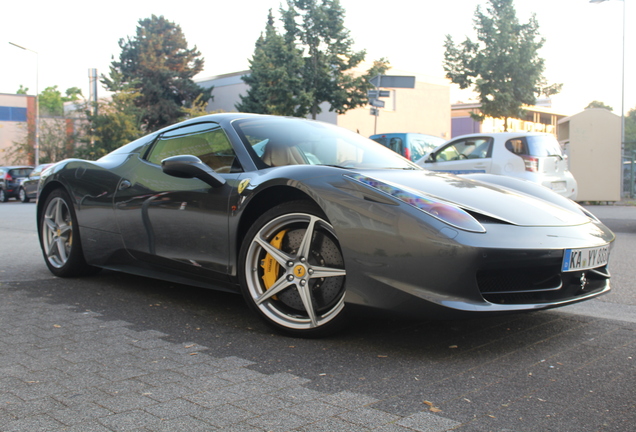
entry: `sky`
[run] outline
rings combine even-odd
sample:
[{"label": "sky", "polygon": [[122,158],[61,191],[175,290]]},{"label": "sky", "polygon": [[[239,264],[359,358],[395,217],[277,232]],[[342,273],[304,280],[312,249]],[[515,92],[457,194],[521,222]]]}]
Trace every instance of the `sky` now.
[{"label": "sky", "polygon": [[[87,97],[89,93],[88,69],[94,68],[107,75],[112,59],[118,59],[121,51],[118,40],[135,36],[138,20],[160,15],[180,26],[190,47],[196,46],[205,61],[205,68],[195,79],[248,70],[256,39],[264,31],[269,8],[278,21],[281,0],[192,0],[181,2],[170,0],[113,0],[94,4],[82,0],[25,0],[3,5],[0,33],[0,93],[15,94],[21,84],[29,89],[29,94],[35,94],[36,80],[39,91],[56,84],[62,92],[71,87],[79,87]],[[549,83],[563,83],[563,91],[552,99],[552,108],[566,115],[578,114],[590,101],[599,100],[614,108],[614,112],[619,115],[621,109],[623,57],[623,5],[627,24],[625,35],[625,82],[624,86],[625,112],[636,107],[636,29],[629,24],[636,22],[636,0],[610,0],[594,5],[587,0],[514,0],[518,19],[526,23],[533,12],[538,20],[540,34],[547,40],[539,54],[546,62],[545,76]],[[445,1],[397,0],[378,2],[367,0],[339,0],[346,12],[345,25],[350,31],[355,50],[366,50],[368,62],[384,57],[389,60],[396,74],[423,75],[443,79],[444,38],[448,33],[459,43],[467,37],[475,39],[473,20],[476,8],[487,4],[486,0],[449,0]],[[452,86],[451,102],[466,101],[475,96]],[[29,51],[16,48],[10,42],[26,47]],[[106,91],[99,89],[101,97]]]}]

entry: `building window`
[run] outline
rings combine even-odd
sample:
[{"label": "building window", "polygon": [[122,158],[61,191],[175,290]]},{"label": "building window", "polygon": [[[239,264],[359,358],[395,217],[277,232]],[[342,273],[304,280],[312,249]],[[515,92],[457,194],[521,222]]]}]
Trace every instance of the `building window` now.
[{"label": "building window", "polygon": [[19,107],[12,107],[0,106],[0,121],[27,122],[27,109]]}]

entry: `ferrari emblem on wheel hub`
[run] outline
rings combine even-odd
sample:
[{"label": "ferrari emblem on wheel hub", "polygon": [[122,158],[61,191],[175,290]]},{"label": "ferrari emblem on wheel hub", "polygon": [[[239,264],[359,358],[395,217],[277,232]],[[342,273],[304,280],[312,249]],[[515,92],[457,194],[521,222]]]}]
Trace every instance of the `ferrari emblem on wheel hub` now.
[{"label": "ferrari emblem on wheel hub", "polygon": [[304,266],[299,264],[300,265],[296,265],[294,269],[294,274],[297,278],[301,278],[305,276],[306,270]]}]

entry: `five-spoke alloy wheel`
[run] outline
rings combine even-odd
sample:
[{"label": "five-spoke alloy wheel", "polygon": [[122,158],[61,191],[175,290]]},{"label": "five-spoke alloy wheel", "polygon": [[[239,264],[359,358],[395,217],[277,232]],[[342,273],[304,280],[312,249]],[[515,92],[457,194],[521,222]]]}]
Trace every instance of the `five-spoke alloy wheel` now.
[{"label": "five-spoke alloy wheel", "polygon": [[264,213],[254,224],[247,234],[240,255],[242,293],[249,304],[268,324],[281,331],[295,336],[312,337],[324,336],[340,329],[344,323],[345,268],[342,253],[333,228],[315,205],[302,201],[283,203]]},{"label": "five-spoke alloy wheel", "polygon": [[84,275],[95,272],[96,268],[89,265],[85,262],[79,238],[79,230],[71,200],[67,193],[61,189],[55,189],[46,199],[39,220],[40,241],[46,264],[53,274],[63,277]]}]

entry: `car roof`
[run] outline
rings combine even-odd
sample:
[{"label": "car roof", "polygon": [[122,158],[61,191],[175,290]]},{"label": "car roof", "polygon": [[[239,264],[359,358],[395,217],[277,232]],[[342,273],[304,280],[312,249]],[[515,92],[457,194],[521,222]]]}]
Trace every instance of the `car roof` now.
[{"label": "car roof", "polygon": [[416,132],[395,132],[393,133],[385,133],[375,134],[371,136],[371,138],[375,137],[390,136],[394,136],[413,135],[417,135],[431,137],[443,139],[443,138],[433,135]]},{"label": "car roof", "polygon": [[448,141],[453,141],[457,139],[465,138],[478,137],[489,137],[507,139],[515,137],[534,136],[538,136],[553,135],[548,133],[538,132],[530,132],[519,131],[515,132],[499,132],[479,133],[475,133],[460,135],[452,138]]}]

